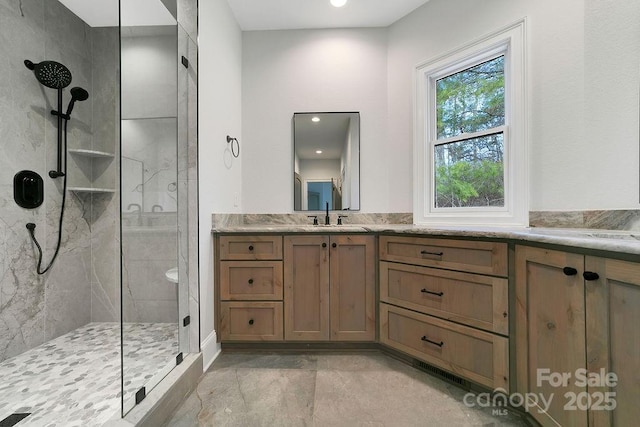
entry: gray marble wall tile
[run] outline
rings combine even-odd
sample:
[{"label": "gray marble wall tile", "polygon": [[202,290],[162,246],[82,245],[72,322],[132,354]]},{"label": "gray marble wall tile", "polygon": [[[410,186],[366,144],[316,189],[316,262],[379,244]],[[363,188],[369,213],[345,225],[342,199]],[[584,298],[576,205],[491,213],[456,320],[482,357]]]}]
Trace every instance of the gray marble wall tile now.
[{"label": "gray marble wall tile", "polygon": [[197,40],[198,34],[198,27],[197,29],[198,21],[198,0],[177,0],[177,19],[179,24],[184,28],[188,35],[193,40]]},{"label": "gray marble wall tile", "polygon": [[[176,285],[168,280],[165,275],[168,270],[178,266],[177,250],[178,234],[174,224],[173,228],[165,228],[160,231],[145,227],[133,229],[124,228],[122,249],[123,253],[123,286],[122,290],[123,306],[123,317],[126,322],[178,322],[178,306],[176,290]],[[176,217],[174,213],[174,222]]]},{"label": "gray marble wall tile", "polygon": [[[119,92],[118,87],[119,59],[119,29],[114,27],[92,29],[92,71],[94,79],[90,96],[93,114],[93,134],[91,144],[92,149],[114,154],[114,159],[96,159],[92,161],[91,180],[95,187],[119,189]],[[119,234],[120,200],[119,193],[113,194],[95,194],[91,196],[91,243],[92,263],[91,286],[91,315],[92,321],[112,322],[120,320],[120,255]]]},{"label": "gray marble wall tile", "polygon": [[[68,148],[92,148],[95,136],[94,129],[111,128],[110,134],[99,138],[105,146],[115,147],[117,76],[113,67],[109,70],[104,63],[94,63],[94,31],[57,1],[31,0],[0,0],[0,75],[0,133],[5,138],[0,148],[0,247],[3,259],[0,265],[0,360],[16,355],[43,342],[90,322],[93,294],[110,310],[109,320],[113,320],[115,281],[119,275],[113,271],[117,243],[115,221],[119,212],[107,201],[99,201],[96,205],[90,196],[79,197],[70,191],[67,196],[60,253],[51,270],[41,277],[35,273],[37,257],[25,227],[26,222],[36,223],[36,234],[44,250],[43,264],[47,265],[52,257],[58,238],[58,225],[62,195],[62,179],[53,180],[46,174],[57,165],[57,120],[49,114],[51,109],[57,109],[57,91],[41,86],[23,63],[26,58],[36,62],[55,59],[70,68],[73,78],[71,85],[86,88],[90,94],[90,101],[77,103],[68,126]],[[45,186],[45,203],[39,208],[29,211],[19,207],[13,202],[12,177],[21,169],[33,169],[43,177]],[[68,185],[88,185],[94,177],[92,162],[70,156],[68,160]],[[118,45],[117,30],[111,29],[111,64],[117,64]],[[91,285],[96,272],[110,283],[109,291],[99,291]],[[112,111],[108,116],[99,108],[101,98]],[[69,101],[69,91],[64,89],[63,110]],[[110,253],[111,261],[106,263],[101,250]],[[99,260],[100,267],[94,268],[92,254]],[[94,77],[110,77],[94,85]],[[96,214],[101,204],[107,209],[100,215]],[[101,84],[103,96],[95,96]],[[102,35],[110,30],[100,29]],[[112,165],[111,180],[115,176]],[[106,116],[109,122],[102,125]]]},{"label": "gray marble wall tile", "polygon": [[13,175],[23,169],[33,170],[45,177],[45,104],[43,94],[32,73],[24,67],[23,61],[29,57],[36,61],[45,55],[44,1],[27,1],[22,4],[15,1],[2,0],[0,4],[0,55],[3,59],[0,63],[0,133],[4,138],[0,148],[0,246],[2,261],[0,273],[0,361],[18,354],[43,342],[44,332],[45,278],[36,275],[34,259],[35,250],[24,227],[27,222],[33,222],[41,225],[41,230],[45,229],[46,204],[35,210],[25,210],[15,204],[13,198]]}]

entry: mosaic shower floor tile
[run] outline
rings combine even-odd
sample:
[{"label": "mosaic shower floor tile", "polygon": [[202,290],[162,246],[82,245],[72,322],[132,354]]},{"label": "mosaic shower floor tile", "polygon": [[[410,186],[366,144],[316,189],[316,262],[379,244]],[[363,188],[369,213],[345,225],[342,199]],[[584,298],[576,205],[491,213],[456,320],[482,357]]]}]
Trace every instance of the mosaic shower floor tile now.
[{"label": "mosaic shower floor tile", "polygon": [[[16,425],[20,427],[27,426],[49,427],[100,426],[121,410],[121,336],[119,323],[91,323],[15,357],[0,363],[0,421],[14,413],[32,413]],[[172,363],[178,353],[178,325],[171,323],[130,323],[124,325],[124,387],[125,399]]]}]

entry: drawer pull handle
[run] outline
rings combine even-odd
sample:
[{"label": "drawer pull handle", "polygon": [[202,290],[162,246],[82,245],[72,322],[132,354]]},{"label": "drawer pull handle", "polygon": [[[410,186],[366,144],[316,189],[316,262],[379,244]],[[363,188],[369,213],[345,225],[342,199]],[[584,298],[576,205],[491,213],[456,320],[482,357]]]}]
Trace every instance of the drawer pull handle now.
[{"label": "drawer pull handle", "polygon": [[254,247],[255,246],[251,245],[248,247],[249,251],[253,251],[254,249]]},{"label": "drawer pull handle", "polygon": [[254,323],[254,319],[250,319],[248,323],[250,324],[248,325],[253,325]]},{"label": "drawer pull handle", "polygon": [[584,271],[586,272],[583,272],[583,278],[587,281],[594,281],[599,279],[599,277],[598,273],[588,271]]},{"label": "drawer pull handle", "polygon": [[575,268],[569,267],[564,267],[563,269],[563,273],[568,276],[572,276],[577,275],[577,271]]},{"label": "drawer pull handle", "polygon": [[421,340],[426,342],[430,343],[439,347],[442,347],[444,344],[444,342],[439,342],[439,343],[428,339],[426,336],[422,336]]},{"label": "drawer pull handle", "polygon": [[422,289],[421,292],[424,293],[435,295],[441,297],[445,294],[442,292],[436,292],[430,291],[426,289]]},{"label": "drawer pull handle", "polygon": [[250,285],[254,283],[254,280],[253,279],[249,279],[248,282]]},{"label": "drawer pull handle", "polygon": [[420,253],[423,255],[431,255],[441,257],[443,256],[443,252],[432,252],[424,250],[423,249]]}]

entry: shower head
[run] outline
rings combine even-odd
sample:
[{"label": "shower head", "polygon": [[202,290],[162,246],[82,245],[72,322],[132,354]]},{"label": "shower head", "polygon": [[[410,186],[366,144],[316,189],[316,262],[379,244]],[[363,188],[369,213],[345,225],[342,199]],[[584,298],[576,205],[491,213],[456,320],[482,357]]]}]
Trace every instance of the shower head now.
[{"label": "shower head", "polygon": [[59,90],[68,87],[72,79],[71,73],[67,67],[55,61],[45,61],[35,64],[31,61],[25,59],[24,63],[26,67],[34,72],[35,76],[40,83],[46,87]]},{"label": "shower head", "polygon": [[80,87],[73,87],[70,91],[72,97],[68,106],[66,113],[67,119],[68,119],[73,109],[74,105],[76,101],[86,101],[89,97],[89,93],[84,89]]}]

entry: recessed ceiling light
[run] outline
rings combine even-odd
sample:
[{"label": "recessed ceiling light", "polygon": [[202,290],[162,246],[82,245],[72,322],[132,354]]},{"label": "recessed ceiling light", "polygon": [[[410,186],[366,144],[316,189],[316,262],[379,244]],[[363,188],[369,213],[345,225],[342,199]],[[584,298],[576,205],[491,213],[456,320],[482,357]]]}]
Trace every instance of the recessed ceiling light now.
[{"label": "recessed ceiling light", "polygon": [[320,120],[320,118],[318,117],[314,117],[310,120],[312,120],[312,122],[319,122]]},{"label": "recessed ceiling light", "polygon": [[330,3],[335,7],[341,7],[345,5],[347,1],[348,0],[330,0]]},{"label": "recessed ceiling light", "polygon": [[316,154],[322,154],[323,151],[321,150],[316,150]]}]

